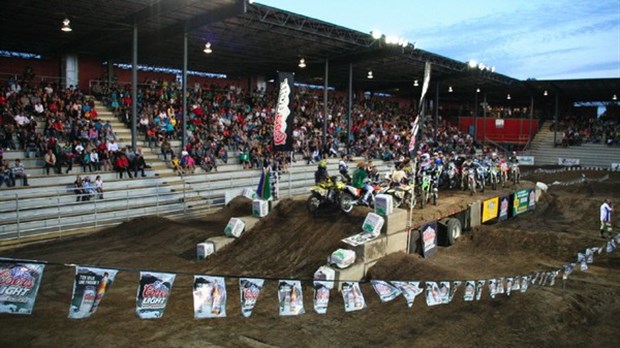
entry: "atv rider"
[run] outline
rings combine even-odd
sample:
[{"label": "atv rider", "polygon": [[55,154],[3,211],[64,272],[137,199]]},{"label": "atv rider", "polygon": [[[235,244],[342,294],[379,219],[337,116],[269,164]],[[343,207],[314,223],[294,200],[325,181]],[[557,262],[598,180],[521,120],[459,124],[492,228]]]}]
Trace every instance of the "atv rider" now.
[{"label": "atv rider", "polygon": [[365,168],[365,163],[362,161],[358,162],[356,170],[353,172],[352,181],[352,186],[358,189],[362,189],[364,192],[363,198],[360,199],[359,204],[368,205],[368,199],[373,191],[373,188],[367,183],[368,179],[368,174]]},{"label": "atv rider", "polygon": [[327,161],[324,159],[319,161],[318,167],[316,172],[315,173],[315,184],[318,184],[328,179],[329,177],[327,170]]}]

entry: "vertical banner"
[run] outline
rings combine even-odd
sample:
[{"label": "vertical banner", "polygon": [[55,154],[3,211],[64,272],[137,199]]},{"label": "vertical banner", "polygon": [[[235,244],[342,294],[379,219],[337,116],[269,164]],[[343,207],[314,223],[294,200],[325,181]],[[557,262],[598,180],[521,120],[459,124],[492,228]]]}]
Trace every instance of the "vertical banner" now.
[{"label": "vertical banner", "polygon": [[421,94],[418,106],[418,110],[421,110],[423,103],[424,98],[428,90],[430,84],[431,72],[431,64],[428,60],[426,63],[425,61],[424,74],[423,83],[422,87]]},{"label": "vertical banner", "polygon": [[463,297],[464,301],[473,301],[475,297],[476,293],[476,282],[473,280],[469,280],[465,282],[465,288]]},{"label": "vertical banner", "polygon": [[111,286],[118,270],[76,266],[76,274],[73,286],[73,293],[68,317],[72,319],[78,319],[87,318],[95,313],[109,287]]},{"label": "vertical banner", "polygon": [[476,293],[475,297],[476,301],[479,301],[481,298],[483,290],[485,284],[485,280],[478,280],[476,284]]},{"label": "vertical banner", "polygon": [[443,281],[439,283],[439,285],[440,299],[442,304],[446,304],[449,303],[450,295],[450,287],[451,283],[448,281]]},{"label": "vertical banner", "polygon": [[425,258],[431,256],[437,252],[437,225],[436,220],[427,224],[423,225],[421,229],[421,233],[422,251]]},{"label": "vertical banner", "polygon": [[387,302],[391,301],[400,295],[401,291],[397,287],[392,285],[385,281],[379,280],[371,280],[371,284],[382,302]]},{"label": "vertical banner", "polygon": [[452,286],[450,289],[450,292],[448,302],[451,302],[453,299],[455,295],[457,290],[460,286],[463,283],[460,281],[453,281]]},{"label": "vertical banner", "polygon": [[535,209],[536,203],[536,193],[535,189],[531,189],[529,190],[528,199],[528,205],[527,209],[528,211],[532,211]]},{"label": "vertical banner", "polygon": [[519,276],[515,276],[514,278],[513,276],[513,285],[511,291],[515,291],[515,292],[520,290],[521,285],[520,284],[520,278]]},{"label": "vertical banner", "polygon": [[293,316],[305,313],[305,310],[303,304],[303,300],[301,282],[297,280],[280,280],[278,288],[279,312],[279,316]]},{"label": "vertical banner", "polygon": [[494,299],[497,293],[497,280],[495,279],[489,279],[488,282],[489,293],[490,297]]},{"label": "vertical banner", "polygon": [[424,291],[420,286],[420,281],[394,281],[391,283],[401,291],[407,302],[408,307],[410,308],[413,306],[416,295],[417,296]]},{"label": "vertical banner", "polygon": [[45,266],[44,264],[29,263],[25,263],[8,260],[0,260],[0,313],[21,314],[31,314],[34,306]]},{"label": "vertical banner", "polygon": [[292,113],[291,109],[293,98],[294,77],[292,73],[278,72],[278,80],[280,85],[276,109],[276,113],[274,123],[274,130],[273,134],[275,151],[293,151],[293,138],[294,116]]},{"label": "vertical banner", "polygon": [[438,305],[442,303],[440,290],[439,288],[439,284],[436,282],[426,281],[425,286],[426,302],[428,306],[433,306]]},{"label": "vertical banner", "polygon": [[510,201],[509,196],[499,197],[499,214],[498,219],[500,222],[508,219]]},{"label": "vertical banner", "polygon": [[520,289],[521,293],[525,293],[527,291],[529,284],[530,280],[530,276],[522,276],[521,279],[521,287]]},{"label": "vertical banner", "polygon": [[576,263],[570,263],[565,265],[564,264],[562,280],[567,280],[569,275],[571,274],[574,269],[574,268],[576,265]]},{"label": "vertical banner", "polygon": [[504,284],[504,277],[499,277],[501,278],[497,278],[497,293],[499,294],[503,294],[505,293]]},{"label": "vertical banner", "polygon": [[263,168],[261,174],[257,188],[256,194],[259,199],[266,200],[270,200],[272,197],[272,187],[270,177],[271,177],[269,168]]},{"label": "vertical banner", "polygon": [[319,314],[325,314],[327,311],[329,301],[330,293],[330,288],[326,286],[324,282],[319,282],[315,281],[314,286],[313,303],[314,311]]},{"label": "vertical banner", "polygon": [[513,216],[516,216],[525,212],[528,210],[528,202],[529,194],[530,190],[519,190],[514,193],[513,206]]},{"label": "vertical banner", "polygon": [[491,220],[497,217],[498,215],[499,201],[499,197],[495,197],[490,199],[489,199],[482,202],[482,217],[481,222],[483,223]]},{"label": "vertical banner", "polygon": [[366,304],[358,282],[344,282],[342,285],[342,290],[341,290],[344,302],[345,312],[349,312],[361,310],[366,308]]},{"label": "vertical banner", "polygon": [[216,277],[205,275],[194,275],[193,292],[194,318],[213,318],[226,317],[226,304],[227,294],[224,277]]},{"label": "vertical banner", "polygon": [[514,284],[514,278],[510,277],[507,277],[506,280],[506,285],[505,292],[507,296],[510,296],[511,292],[512,292]]},{"label": "vertical banner", "polygon": [[136,313],[139,318],[144,319],[162,318],[167,304],[176,275],[169,273],[140,272],[140,280],[136,300]]},{"label": "vertical banner", "polygon": [[264,283],[264,279],[252,278],[240,278],[239,281],[240,294],[241,312],[244,317],[250,317],[257,301]]}]

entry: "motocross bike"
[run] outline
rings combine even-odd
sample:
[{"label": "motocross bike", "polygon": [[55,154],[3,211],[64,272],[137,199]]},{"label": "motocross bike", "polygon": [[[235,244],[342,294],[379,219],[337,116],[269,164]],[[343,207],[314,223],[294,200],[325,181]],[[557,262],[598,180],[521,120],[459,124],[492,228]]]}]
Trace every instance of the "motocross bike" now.
[{"label": "motocross bike", "polygon": [[469,190],[471,195],[472,195],[477,192],[476,191],[476,170],[473,168],[463,168],[462,173],[462,185],[461,185],[463,190]]},{"label": "motocross bike", "polygon": [[447,182],[448,188],[452,189],[456,187],[460,185],[459,184],[458,170],[456,166],[453,162],[449,162],[446,169],[443,173],[444,181]]},{"label": "motocross bike", "polygon": [[[343,196],[347,196],[347,200],[350,200],[351,207],[362,204],[360,202],[363,197],[365,193],[364,189],[357,188],[349,184],[346,184],[344,189]],[[367,202],[370,207],[374,207],[374,199],[376,194],[384,190],[385,189],[377,184],[369,184],[372,186],[373,190],[369,197]]]},{"label": "motocross bike", "polygon": [[497,185],[499,180],[499,171],[496,165],[491,165],[489,169],[489,181],[492,189],[495,190],[497,189]]},{"label": "motocross bike", "polygon": [[330,177],[314,186],[310,189],[311,194],[306,203],[308,209],[312,215],[316,215],[318,209],[321,205],[330,204],[338,206],[343,212],[348,213],[352,210],[353,206],[352,197],[347,191],[347,186],[341,181],[336,178],[338,177]]},{"label": "motocross bike", "polygon": [[412,205],[412,207],[415,207],[416,200],[414,199],[412,204],[411,202],[412,196],[415,198],[414,193],[414,185],[404,184],[392,187],[389,187],[382,192],[381,193],[387,194],[392,196],[393,208],[395,209],[400,207],[404,205]]},{"label": "motocross bike", "polygon": [[507,163],[502,163],[500,166],[500,174],[499,178],[502,185],[502,187],[506,187],[507,184],[509,180],[508,181],[509,173],[509,169]]},{"label": "motocross bike", "polygon": [[423,172],[421,176],[420,185],[420,198],[421,208],[423,209],[428,202],[432,203],[433,205],[437,205],[438,192],[437,185],[437,180],[433,179],[433,176],[429,173]]}]

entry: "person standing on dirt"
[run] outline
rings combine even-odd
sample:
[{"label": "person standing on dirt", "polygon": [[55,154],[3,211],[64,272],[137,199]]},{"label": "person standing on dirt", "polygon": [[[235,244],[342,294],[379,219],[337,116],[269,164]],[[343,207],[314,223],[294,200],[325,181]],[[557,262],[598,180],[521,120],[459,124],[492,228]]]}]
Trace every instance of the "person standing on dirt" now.
[{"label": "person standing on dirt", "polygon": [[362,161],[358,162],[356,170],[353,172],[352,181],[352,185],[356,188],[361,189],[366,192],[364,192],[363,198],[360,199],[359,204],[368,205],[368,200],[373,190],[372,186],[367,183],[368,179],[368,174],[365,168],[365,163]]},{"label": "person standing on dirt", "polygon": [[602,238],[606,239],[605,233],[605,229],[611,235],[612,231],[611,218],[611,214],[613,210],[613,207],[611,203],[610,199],[606,198],[600,208],[600,219],[601,223],[600,228],[600,234]]}]

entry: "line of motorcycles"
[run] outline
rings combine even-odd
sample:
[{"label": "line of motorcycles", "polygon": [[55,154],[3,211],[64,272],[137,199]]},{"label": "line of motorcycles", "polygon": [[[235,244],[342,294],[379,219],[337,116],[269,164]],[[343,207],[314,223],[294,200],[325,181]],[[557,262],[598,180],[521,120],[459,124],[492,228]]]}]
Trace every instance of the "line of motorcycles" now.
[{"label": "line of motorcycles", "polygon": [[[449,162],[446,166],[440,165],[432,170],[420,170],[414,183],[396,185],[390,184],[389,175],[382,180],[370,184],[374,189],[368,200],[369,206],[374,207],[375,196],[379,194],[391,195],[394,209],[404,206],[414,208],[418,203],[422,209],[429,204],[437,205],[439,198],[439,188],[468,190],[472,195],[478,191],[483,192],[488,185],[494,190],[499,186],[506,187],[510,181],[514,185],[519,183],[520,175],[518,164],[514,163],[510,165],[479,164],[475,166],[464,166],[460,168],[453,162]],[[356,206],[360,204],[364,191],[353,186],[341,176],[332,176],[312,187],[310,196],[307,200],[307,209],[315,216],[320,206],[327,205],[336,206],[345,213],[349,213]]]}]

